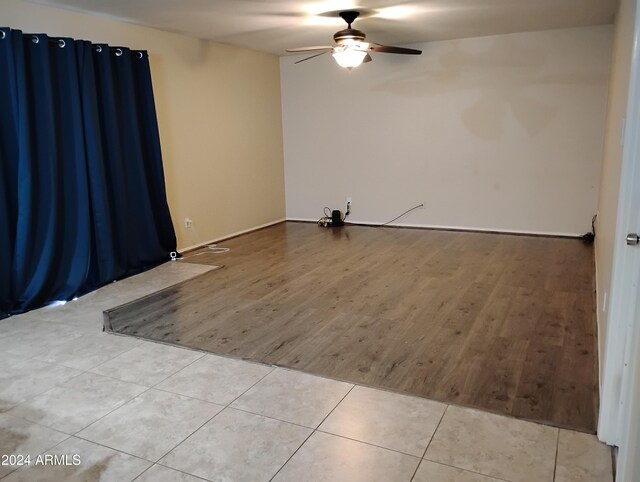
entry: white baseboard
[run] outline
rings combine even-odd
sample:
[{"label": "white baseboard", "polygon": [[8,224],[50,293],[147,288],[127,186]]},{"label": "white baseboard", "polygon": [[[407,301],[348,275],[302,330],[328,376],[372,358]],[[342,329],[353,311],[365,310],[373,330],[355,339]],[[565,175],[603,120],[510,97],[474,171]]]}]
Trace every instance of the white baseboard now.
[{"label": "white baseboard", "polygon": [[194,250],[210,244],[216,243],[245,234],[255,231],[277,224],[287,221],[285,217],[277,220],[261,225],[240,231],[229,234],[219,238],[217,238],[200,243],[191,246],[183,247],[179,247],[178,250],[180,252],[186,252]]},{"label": "white baseboard", "polygon": [[[531,231],[487,228],[477,227],[470,227],[439,225],[400,223],[393,223],[385,225],[391,227],[416,228],[456,231],[475,232],[483,232],[501,234],[531,235],[536,236],[562,237],[579,238],[583,233],[561,232]],[[373,226],[382,224],[383,223],[355,221],[348,220],[349,224],[368,226]],[[303,218],[286,218],[286,221],[313,222],[317,222],[317,219]]]}]

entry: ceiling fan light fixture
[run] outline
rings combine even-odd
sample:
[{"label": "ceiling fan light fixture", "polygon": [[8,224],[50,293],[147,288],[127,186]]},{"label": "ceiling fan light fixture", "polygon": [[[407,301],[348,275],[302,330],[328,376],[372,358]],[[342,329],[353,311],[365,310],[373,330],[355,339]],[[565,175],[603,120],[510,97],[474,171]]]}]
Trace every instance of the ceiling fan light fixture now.
[{"label": "ceiling fan light fixture", "polygon": [[334,48],[332,55],[340,67],[351,69],[360,65],[361,65],[367,54],[367,52],[354,47],[355,46],[343,46]]},{"label": "ceiling fan light fixture", "polygon": [[[320,56],[326,53],[331,52],[338,65],[344,68],[351,69],[358,66],[364,62],[370,62],[372,58],[369,52],[411,55],[419,55],[423,52],[420,50],[402,47],[387,46],[376,43],[370,43],[365,41],[366,37],[365,33],[352,27],[353,22],[360,16],[361,12],[355,10],[339,11],[339,15],[347,24],[347,28],[336,32],[333,36],[335,46],[318,46],[289,49],[286,50],[291,53],[314,52],[318,52],[294,63],[297,64]],[[399,10],[387,12],[390,16],[401,16],[402,13],[408,10]]]}]

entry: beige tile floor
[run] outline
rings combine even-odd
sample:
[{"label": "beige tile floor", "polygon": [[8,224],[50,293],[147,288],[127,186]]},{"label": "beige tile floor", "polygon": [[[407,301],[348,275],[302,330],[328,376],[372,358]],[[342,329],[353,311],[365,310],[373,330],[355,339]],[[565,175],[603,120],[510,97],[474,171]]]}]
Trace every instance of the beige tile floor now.
[{"label": "beige tile floor", "polygon": [[211,267],[175,262],[108,286],[61,307],[47,308],[0,321],[0,456],[31,456],[31,465],[7,465],[15,460],[4,457],[0,462],[0,478],[9,481],[211,481],[405,481],[424,482],[557,481],[612,481],[610,449],[589,435],[291,371],[101,332],[103,311],[207,271]]}]

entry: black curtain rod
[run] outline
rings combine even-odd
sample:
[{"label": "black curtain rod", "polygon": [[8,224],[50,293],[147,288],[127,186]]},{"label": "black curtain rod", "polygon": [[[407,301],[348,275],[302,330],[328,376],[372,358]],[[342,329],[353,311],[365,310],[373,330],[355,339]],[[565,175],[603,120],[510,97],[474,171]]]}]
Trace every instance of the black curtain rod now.
[{"label": "black curtain rod", "polygon": [[[59,39],[47,37],[48,43],[56,43],[60,48],[64,48],[66,44],[65,40],[61,38]],[[115,52],[116,56],[121,56],[123,53],[123,47],[117,47],[105,46],[110,50]],[[102,52],[103,46],[99,44],[92,44],[92,47],[98,52]],[[25,34],[28,35],[32,35],[32,41],[37,44],[41,39],[35,34]],[[138,58],[143,58],[143,52],[141,51],[131,50],[132,53],[138,54]]]},{"label": "black curtain rod", "polygon": [[[48,43],[54,43],[62,48],[66,46],[66,41],[61,38],[53,38],[46,36]],[[117,56],[121,56],[123,53],[123,47],[115,47],[107,46],[107,48],[115,52]],[[39,43],[40,37],[36,34],[31,34],[27,33],[22,35],[28,36],[31,35],[33,43]],[[131,49],[131,52],[138,54],[138,58],[143,58],[143,51],[135,50]],[[4,30],[0,30],[0,40],[4,40],[7,35]],[[101,52],[103,47],[98,44],[91,45],[95,48],[97,52]]]}]

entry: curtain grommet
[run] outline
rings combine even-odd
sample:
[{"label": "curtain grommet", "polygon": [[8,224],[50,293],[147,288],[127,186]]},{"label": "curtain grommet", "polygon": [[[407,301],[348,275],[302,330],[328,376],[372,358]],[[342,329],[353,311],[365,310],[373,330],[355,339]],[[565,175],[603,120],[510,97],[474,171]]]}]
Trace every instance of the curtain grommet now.
[{"label": "curtain grommet", "polygon": [[141,52],[137,52],[139,60],[140,59],[144,58],[143,57],[143,53]]},{"label": "curtain grommet", "polygon": [[102,47],[99,45],[97,45],[95,49],[97,53],[101,53],[102,51]]},{"label": "curtain grommet", "polygon": [[118,48],[116,48],[115,53],[115,55],[119,57],[123,55],[123,53],[122,49]]},{"label": "curtain grommet", "polygon": [[37,35],[33,35],[32,37],[32,41],[34,44],[38,44],[40,40],[38,36]]},{"label": "curtain grommet", "polygon": [[4,31],[0,31],[1,35],[0,40],[4,40],[6,37],[6,32]]},{"label": "curtain grommet", "polygon": [[64,48],[66,46],[66,42],[62,39],[59,39],[58,41],[58,45],[60,48]]}]

